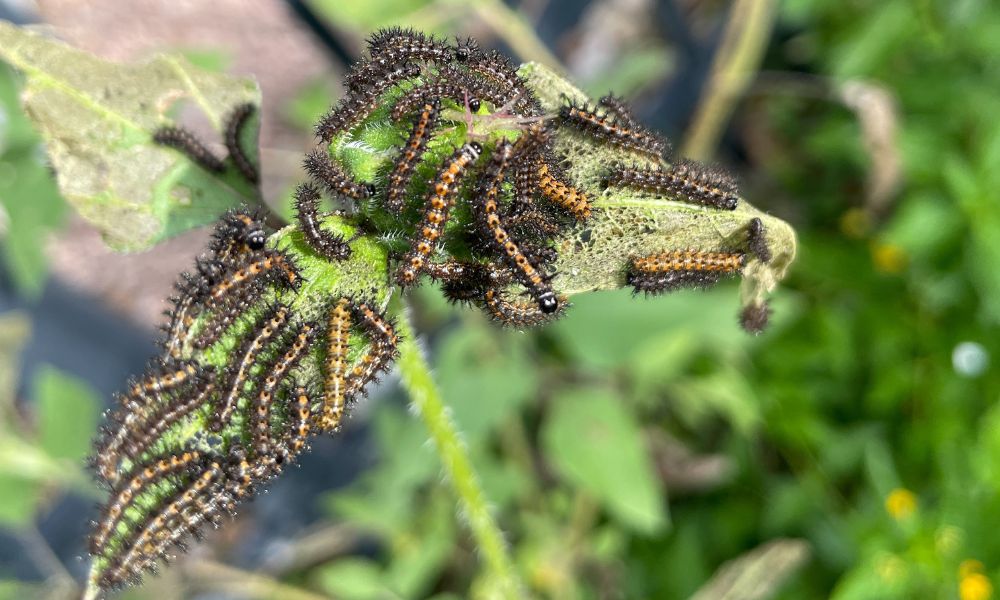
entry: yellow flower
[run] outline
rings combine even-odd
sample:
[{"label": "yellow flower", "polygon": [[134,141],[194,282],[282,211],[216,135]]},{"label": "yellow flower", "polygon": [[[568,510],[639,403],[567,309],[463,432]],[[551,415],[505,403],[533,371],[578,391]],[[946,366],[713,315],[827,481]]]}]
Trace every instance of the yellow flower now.
[{"label": "yellow flower", "polygon": [[878,271],[887,274],[899,274],[906,268],[908,261],[908,257],[904,250],[897,245],[884,243],[875,243],[871,247],[874,265]]},{"label": "yellow flower", "polygon": [[903,520],[909,518],[915,511],[917,507],[917,498],[912,492],[904,488],[896,488],[890,492],[885,501],[885,507],[888,513],[896,520]]},{"label": "yellow flower", "polygon": [[992,597],[993,587],[988,577],[981,573],[971,573],[961,579],[959,585],[959,596],[961,600],[988,600]]}]

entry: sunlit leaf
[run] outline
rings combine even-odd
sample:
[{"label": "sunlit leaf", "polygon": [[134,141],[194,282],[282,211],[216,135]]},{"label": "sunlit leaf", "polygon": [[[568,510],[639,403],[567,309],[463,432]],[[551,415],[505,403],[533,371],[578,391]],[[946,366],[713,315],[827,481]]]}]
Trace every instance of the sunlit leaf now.
[{"label": "sunlit leaf", "polygon": [[659,530],[667,524],[666,502],[660,481],[656,475],[646,450],[641,432],[618,398],[602,390],[577,390],[560,394],[554,401],[553,411],[541,432],[546,457],[566,480],[599,499],[609,512],[625,525],[641,533],[651,533]]},{"label": "sunlit leaf", "polygon": [[97,421],[100,404],[99,396],[84,382],[50,367],[44,367],[35,374],[34,387],[38,418],[39,444],[52,457],[81,461],[90,449],[90,444]]},{"label": "sunlit leaf", "polygon": [[225,116],[237,105],[248,102],[260,106],[259,90],[253,82],[204,71],[175,56],[160,56],[140,66],[114,64],[0,20],[0,58],[25,74],[23,106],[45,140],[62,195],[89,221],[102,231],[111,247],[123,250],[145,249],[158,241],[212,220],[228,206],[255,200],[253,193],[232,170],[221,178],[200,170],[178,152],[152,144],[153,131],[172,122],[166,116],[181,101],[190,102],[207,118],[216,132],[221,132]]}]

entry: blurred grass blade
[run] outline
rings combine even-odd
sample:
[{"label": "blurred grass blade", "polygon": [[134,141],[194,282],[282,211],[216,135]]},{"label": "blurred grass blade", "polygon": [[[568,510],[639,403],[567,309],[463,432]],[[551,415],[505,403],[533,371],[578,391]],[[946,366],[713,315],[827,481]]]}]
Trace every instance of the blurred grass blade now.
[{"label": "blurred grass blade", "polygon": [[221,132],[225,115],[240,103],[260,104],[259,90],[254,82],[202,71],[179,57],[159,56],[141,65],[117,65],[42,36],[0,21],[0,58],[22,72],[26,79],[22,97],[24,108],[44,138],[62,196],[103,233],[108,244],[117,250],[132,251],[148,248],[160,240],[211,221],[228,206],[255,200],[255,193],[232,172],[218,178],[197,168],[178,152],[151,144],[154,130],[168,123],[177,102],[188,100]]}]

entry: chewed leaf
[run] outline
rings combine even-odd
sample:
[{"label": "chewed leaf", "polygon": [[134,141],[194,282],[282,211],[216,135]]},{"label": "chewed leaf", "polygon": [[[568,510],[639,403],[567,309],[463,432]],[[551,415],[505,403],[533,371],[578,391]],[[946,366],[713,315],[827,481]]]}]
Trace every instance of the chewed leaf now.
[{"label": "chewed leaf", "polygon": [[[767,294],[771,292],[785,275],[795,257],[796,241],[794,230],[784,221],[760,211],[744,200],[739,202],[735,210],[717,210],[665,197],[653,197],[618,188],[603,189],[601,178],[613,164],[621,163],[621,154],[612,146],[596,142],[591,138],[568,131],[556,138],[557,150],[569,158],[565,163],[569,177],[594,198],[592,216],[558,243],[559,255],[554,268],[559,274],[554,281],[555,287],[570,295],[590,291],[621,288],[626,284],[626,262],[630,256],[647,256],[674,249],[693,248],[704,250],[714,250],[744,243],[749,221],[760,218],[766,233],[771,259],[767,264],[751,259],[743,270],[742,301],[744,306],[762,305]],[[546,67],[536,63],[528,63],[519,70],[548,113],[557,111],[568,99],[582,104],[589,100],[581,91]]]},{"label": "chewed leaf", "polygon": [[176,56],[161,56],[141,65],[120,65],[103,60],[40,35],[0,21],[0,58],[22,72],[26,78],[22,99],[25,109],[45,140],[62,195],[104,234],[107,243],[116,249],[135,252],[191,228],[215,220],[225,208],[255,200],[255,194],[231,168],[221,177],[202,171],[179,152],[153,144],[152,135],[159,127],[171,124],[169,115],[180,101],[188,101],[209,120],[222,142],[225,116],[235,107],[245,103],[260,104],[260,93],[255,82],[203,71]]}]

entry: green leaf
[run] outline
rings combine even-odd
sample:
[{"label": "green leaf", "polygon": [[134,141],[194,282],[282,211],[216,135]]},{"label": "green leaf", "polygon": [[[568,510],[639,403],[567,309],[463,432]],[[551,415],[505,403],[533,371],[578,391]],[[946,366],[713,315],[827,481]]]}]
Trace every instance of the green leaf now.
[{"label": "green leaf", "polygon": [[562,393],[553,400],[554,408],[541,433],[545,454],[563,478],[599,499],[614,517],[624,525],[642,533],[650,534],[661,530],[667,522],[664,492],[645,448],[641,431],[617,397],[602,390],[576,390]]},{"label": "green leaf", "polygon": [[366,30],[393,23],[403,23],[410,24],[410,20],[405,18],[407,15],[431,4],[428,0],[372,0],[363,3],[355,2],[344,2],[337,0],[314,0],[313,5],[328,18],[335,23],[349,29],[355,29]]},{"label": "green leaf", "polygon": [[444,397],[452,409],[455,420],[473,449],[484,440],[485,436],[532,398],[536,388],[538,375],[525,352],[523,340],[493,337],[487,328],[469,327],[453,331],[443,340],[437,359],[439,384]]},{"label": "green leaf", "polygon": [[42,491],[42,487],[40,483],[16,475],[5,473],[0,469],[0,525],[12,527],[20,527],[28,524],[34,516]]},{"label": "green leaf", "polygon": [[359,600],[397,598],[398,596],[382,583],[383,575],[381,568],[374,562],[366,559],[352,558],[338,561],[330,566],[323,567],[318,574],[319,582],[323,589],[335,597],[347,600]]},{"label": "green leaf", "polygon": [[90,449],[90,442],[97,423],[100,401],[98,396],[90,386],[78,379],[63,373],[51,367],[43,367],[36,373],[33,384],[38,414],[39,444],[51,457],[75,460],[81,460]]},{"label": "green leaf", "polygon": [[675,409],[690,425],[695,427],[701,424],[708,416],[721,415],[736,430],[745,436],[749,436],[757,430],[762,421],[761,408],[753,389],[745,377],[735,369],[730,368],[704,376],[688,378],[669,385],[670,395],[675,401]]},{"label": "green leaf", "polygon": [[231,168],[222,178],[202,171],[177,151],[152,144],[152,133],[171,122],[167,116],[179,101],[191,101],[221,135],[225,115],[237,105],[248,102],[261,105],[256,83],[200,70],[179,56],[161,56],[139,66],[113,64],[39,35],[0,21],[0,57],[25,74],[23,106],[46,142],[62,195],[89,221],[101,231],[111,247],[127,251],[148,248],[160,240],[214,220],[226,207],[255,200],[255,194]]},{"label": "green leaf", "polygon": [[334,99],[329,82],[326,78],[313,81],[302,87],[284,108],[283,114],[293,125],[309,132],[322,115],[328,110]]},{"label": "green leaf", "polygon": [[15,580],[0,580],[0,600],[21,600],[39,598],[45,597],[45,590],[43,590],[41,585],[34,585]]},{"label": "green leaf", "polygon": [[[772,258],[766,265],[752,258],[743,269],[740,295],[743,306],[760,305],[784,277],[795,258],[797,242],[794,230],[786,223],[742,201],[731,211],[714,211],[671,199],[642,196],[627,191],[606,189],[603,181],[609,166],[625,159],[615,147],[567,132],[555,138],[556,153],[567,156],[565,167],[568,178],[590,195],[593,213],[589,219],[566,234],[557,244],[559,255],[551,268],[557,273],[552,285],[566,295],[625,287],[628,258],[687,248],[714,249],[730,248],[745,242],[747,224],[754,218],[759,218],[765,229]],[[585,94],[553,70],[536,63],[526,63],[519,70],[545,110],[555,114],[567,99],[582,103],[592,102]]]},{"label": "green leaf", "polygon": [[645,353],[651,349],[662,359],[677,359],[677,364],[661,366],[668,370],[674,370],[683,365],[683,356],[670,351],[670,347],[677,351],[684,351],[685,346],[692,351],[704,345],[728,348],[748,344],[751,340],[739,327],[733,315],[732,289],[727,287],[709,291],[685,290],[657,298],[636,298],[625,289],[611,293],[586,294],[575,297],[566,317],[550,327],[549,331],[560,337],[564,347],[583,366],[603,369],[631,363],[638,359],[647,363],[655,359]]},{"label": "green leaf", "polygon": [[47,271],[47,261],[41,240],[62,224],[65,207],[48,168],[43,164],[39,138],[19,107],[13,73],[0,63],[0,206],[5,212],[6,226],[0,226],[5,251],[3,255],[18,290],[30,297],[37,297],[41,292]]},{"label": "green leaf", "polygon": [[443,567],[447,564],[452,553],[455,536],[454,504],[448,493],[438,493],[417,518],[411,522],[412,529],[407,535],[398,537],[393,547],[392,561],[387,567],[383,580],[403,598],[419,598],[426,597]]}]

